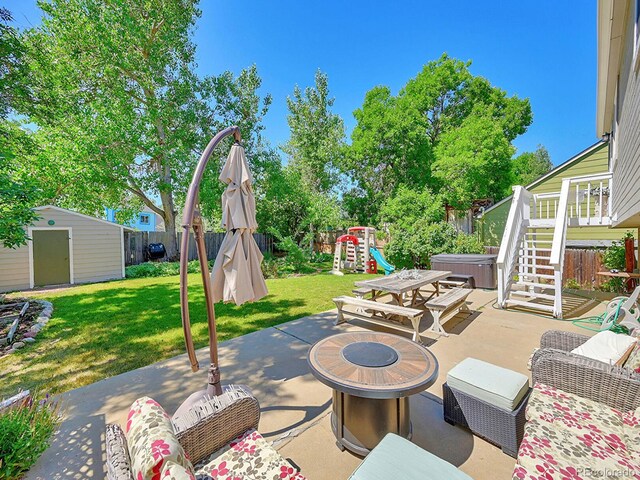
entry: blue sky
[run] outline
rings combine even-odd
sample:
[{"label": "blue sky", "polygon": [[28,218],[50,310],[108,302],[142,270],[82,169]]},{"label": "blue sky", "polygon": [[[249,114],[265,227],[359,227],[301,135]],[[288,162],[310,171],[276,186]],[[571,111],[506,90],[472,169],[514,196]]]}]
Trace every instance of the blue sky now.
[{"label": "blue sky", "polygon": [[[313,84],[314,71],[319,68],[328,74],[332,95],[336,98],[334,109],[343,117],[349,135],[354,125],[352,112],[361,105],[366,91],[377,85],[388,85],[395,93],[429,61],[438,58],[444,51],[456,58],[473,61],[471,72],[485,77],[511,94],[530,98],[534,115],[534,122],[526,133],[514,141],[519,152],[533,150],[540,143],[549,149],[554,164],[561,163],[595,142],[596,38],[596,1],[534,0],[527,2],[465,1],[445,2],[425,1],[383,2],[375,0],[342,2],[325,0],[321,2],[252,0],[231,2],[215,0],[201,0],[202,14],[195,37],[198,67],[201,74],[216,74],[228,69],[236,73],[255,62],[263,79],[263,93],[272,93],[274,102],[265,120],[266,136],[273,145],[281,145],[288,137],[286,98],[297,84],[303,87]],[[4,2],[21,26],[39,24],[39,14],[34,0],[9,0]]]}]

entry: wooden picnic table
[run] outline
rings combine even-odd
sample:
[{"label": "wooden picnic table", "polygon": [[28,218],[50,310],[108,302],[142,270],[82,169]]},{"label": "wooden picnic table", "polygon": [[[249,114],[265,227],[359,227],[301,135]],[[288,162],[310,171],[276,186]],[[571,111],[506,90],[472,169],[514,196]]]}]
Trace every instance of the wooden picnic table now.
[{"label": "wooden picnic table", "polygon": [[439,282],[452,275],[452,271],[424,270],[413,270],[415,278],[401,278],[398,273],[370,280],[366,280],[355,282],[356,287],[370,288],[372,293],[371,299],[375,301],[380,297],[386,294],[390,294],[397,304],[401,306],[405,306],[405,294],[411,292],[410,302],[409,306],[413,307],[417,306],[421,306],[429,299],[423,297],[419,290],[426,285],[434,284],[435,290],[435,295],[439,296]]}]

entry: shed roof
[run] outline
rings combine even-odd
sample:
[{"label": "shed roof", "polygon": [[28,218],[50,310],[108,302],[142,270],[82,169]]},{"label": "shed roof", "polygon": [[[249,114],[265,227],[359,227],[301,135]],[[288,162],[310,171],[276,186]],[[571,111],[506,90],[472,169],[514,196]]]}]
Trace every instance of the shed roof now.
[{"label": "shed roof", "polygon": [[94,217],[77,212],[59,207],[51,205],[45,205],[43,206],[35,207],[34,210],[39,211],[47,209],[51,209],[77,216],[87,219],[106,224],[110,226],[117,227],[121,229],[133,230],[132,228],[119,224],[102,219]]}]

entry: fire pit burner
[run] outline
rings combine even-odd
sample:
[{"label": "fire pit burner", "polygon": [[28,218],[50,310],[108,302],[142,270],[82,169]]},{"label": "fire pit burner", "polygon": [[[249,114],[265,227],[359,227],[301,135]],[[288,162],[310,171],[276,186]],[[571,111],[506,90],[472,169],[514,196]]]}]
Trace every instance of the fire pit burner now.
[{"label": "fire pit burner", "polygon": [[343,357],[349,362],[362,367],[371,367],[375,368],[384,367],[394,364],[399,358],[396,350],[386,345],[376,342],[356,342],[348,345],[343,348],[342,353]]}]

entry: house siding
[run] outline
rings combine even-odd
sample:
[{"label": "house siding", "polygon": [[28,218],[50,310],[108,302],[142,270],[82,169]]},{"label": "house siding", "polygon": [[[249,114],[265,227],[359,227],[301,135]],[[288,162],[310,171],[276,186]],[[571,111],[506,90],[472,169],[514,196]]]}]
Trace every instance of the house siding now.
[{"label": "house siding", "polygon": [[[531,192],[539,194],[543,193],[560,192],[563,178],[596,174],[608,171],[608,145],[604,144],[586,155],[580,160],[564,168],[560,168],[541,183],[530,188]],[[499,246],[501,241],[512,200],[508,200],[485,213],[478,223],[478,229],[481,235],[481,239],[486,246]],[[619,240],[624,235],[622,231],[605,227],[592,226],[588,227],[572,227],[567,230],[567,242],[591,240],[606,241]]]},{"label": "house siding", "polygon": [[619,101],[617,143],[618,147],[618,157],[613,166],[614,192],[612,204],[613,210],[617,216],[614,227],[640,227],[640,83],[640,79],[634,70],[634,16],[630,11],[627,16],[624,52],[618,86],[618,97]]},{"label": "house siding", "polygon": [[[51,208],[38,210],[37,214],[41,217],[32,227],[53,229],[52,230],[71,227],[73,258],[73,277],[74,283],[81,283],[94,282],[122,278],[122,250],[121,227],[117,225],[110,225],[100,221]],[[28,247],[22,247],[16,250],[6,249],[0,249],[0,291],[29,289],[29,254]],[[49,225],[48,221],[54,221],[55,225]]]}]

